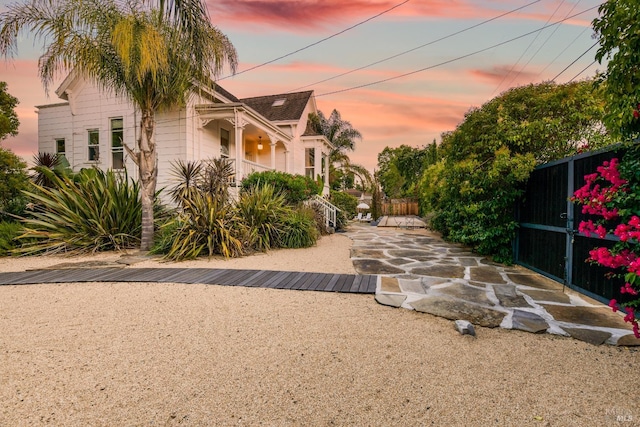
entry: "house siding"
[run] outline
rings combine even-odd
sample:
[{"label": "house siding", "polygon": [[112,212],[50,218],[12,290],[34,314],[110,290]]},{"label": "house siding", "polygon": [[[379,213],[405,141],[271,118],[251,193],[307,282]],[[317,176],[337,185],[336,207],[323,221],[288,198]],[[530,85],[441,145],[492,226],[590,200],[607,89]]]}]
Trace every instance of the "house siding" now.
[{"label": "house siding", "polygon": [[[239,154],[268,168],[274,165],[276,170],[305,175],[305,144],[301,142],[301,135],[305,132],[308,114],[315,111],[315,104],[309,100],[302,115],[298,120],[270,122],[271,126],[276,125],[283,133],[292,137],[287,143],[286,148],[282,141],[276,142],[275,159],[271,160],[270,138],[263,135],[273,132],[273,127],[265,126],[264,117],[258,118],[246,116],[245,128],[237,133],[232,120],[217,118],[203,124],[200,113],[196,110],[196,106],[210,104],[210,99],[194,93],[189,99],[185,108],[173,111],[157,113],[155,135],[158,158],[158,189],[169,188],[174,184],[171,170],[176,161],[194,161],[221,157],[220,128],[229,130],[229,158],[233,159]],[[67,158],[74,172],[90,166],[108,169],[113,167],[111,144],[111,118],[123,118],[123,143],[134,150],[140,131],[139,126],[140,114],[126,99],[107,91],[100,90],[92,84],[71,76],[61,87],[64,92],[61,96],[69,98],[70,102],[38,107],[38,151],[56,153],[56,139],[64,137]],[[99,160],[89,161],[88,130],[97,130],[99,134]],[[138,179],[138,168],[125,150],[124,155],[125,168],[132,179]],[[244,144],[242,150],[236,150],[236,138],[237,134],[243,134]],[[262,137],[263,150],[257,150],[258,134]],[[166,191],[163,198],[167,198]]]}]

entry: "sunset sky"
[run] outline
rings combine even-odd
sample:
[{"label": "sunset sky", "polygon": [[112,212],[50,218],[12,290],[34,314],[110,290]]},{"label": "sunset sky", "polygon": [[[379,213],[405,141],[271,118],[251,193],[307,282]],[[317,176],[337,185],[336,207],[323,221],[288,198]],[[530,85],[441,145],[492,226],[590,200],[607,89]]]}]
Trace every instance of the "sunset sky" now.
[{"label": "sunset sky", "polygon": [[[318,108],[328,116],[334,108],[364,136],[349,157],[373,171],[377,163],[377,154],[387,146],[394,147],[401,145],[422,146],[440,138],[440,133],[455,129],[469,108],[481,105],[510,87],[554,79],[559,83],[593,76],[602,66],[593,63],[596,48],[590,23],[597,15],[598,0],[351,0],[208,0],[211,20],[231,39],[239,54],[238,75],[229,78],[227,69],[217,83],[240,98],[314,89]],[[1,144],[29,160],[37,150],[37,117],[34,106],[58,102],[52,90],[48,99],[37,75],[37,62],[42,43],[34,44],[31,33],[23,33],[17,57],[9,62],[0,61],[0,80],[8,83],[9,92],[21,101],[17,109],[21,124],[18,136]],[[14,1],[0,0],[0,13]],[[562,20],[566,21],[539,31],[535,31]]]}]

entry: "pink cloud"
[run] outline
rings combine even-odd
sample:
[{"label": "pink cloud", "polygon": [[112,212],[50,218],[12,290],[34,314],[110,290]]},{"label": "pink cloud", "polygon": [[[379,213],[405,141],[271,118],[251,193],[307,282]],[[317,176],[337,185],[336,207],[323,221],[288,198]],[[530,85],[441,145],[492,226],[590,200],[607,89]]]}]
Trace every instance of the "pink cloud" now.
[{"label": "pink cloud", "polygon": [[536,72],[521,70],[522,66],[517,64],[516,65],[511,64],[507,65],[497,65],[487,69],[472,69],[468,70],[468,74],[478,81],[487,83],[492,86],[500,85],[504,87],[508,85],[511,87],[527,84],[535,81],[539,81],[538,73]]},{"label": "pink cloud", "polygon": [[264,1],[254,0],[223,0],[208,3],[213,22],[228,22],[241,26],[246,23],[261,24],[281,28],[319,28],[337,22],[344,22],[349,19],[373,15],[391,7],[397,3],[393,1],[374,2],[365,0],[359,0],[347,2],[341,0],[309,1],[287,0]]},{"label": "pink cloud", "polygon": [[[409,2],[400,6],[401,0],[383,0],[379,1],[359,0],[348,2],[340,0],[325,0],[321,2],[308,0],[222,0],[217,2],[209,1],[209,9],[214,23],[223,23],[227,26],[231,26],[247,28],[246,24],[250,24],[258,28],[264,25],[286,31],[305,31],[333,26],[337,23],[345,23],[363,20],[397,6],[399,6],[378,18],[390,20],[423,19],[485,19],[492,18],[521,6],[511,1],[435,0],[419,2]],[[504,17],[500,20],[530,20],[546,22],[556,9],[560,0],[549,4],[533,5]],[[553,17],[554,22],[585,9],[572,8],[572,4],[563,2]],[[572,19],[566,24],[588,26],[597,12],[593,11]]]}]

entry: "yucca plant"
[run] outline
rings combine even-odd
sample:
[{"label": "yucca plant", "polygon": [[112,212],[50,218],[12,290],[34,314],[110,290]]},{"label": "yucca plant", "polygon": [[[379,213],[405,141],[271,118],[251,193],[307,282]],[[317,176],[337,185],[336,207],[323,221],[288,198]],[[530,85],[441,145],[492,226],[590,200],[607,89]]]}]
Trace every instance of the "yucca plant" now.
[{"label": "yucca plant", "polygon": [[209,193],[197,192],[188,199],[183,200],[183,211],[176,219],[165,224],[164,228],[171,227],[175,229],[172,242],[164,258],[172,260],[194,259],[202,255],[212,256],[221,255],[227,258],[241,256],[243,252],[243,244],[241,238],[245,231],[241,221],[236,215],[231,205],[222,203]]},{"label": "yucca plant", "polygon": [[292,213],[292,209],[287,205],[285,197],[282,194],[277,192],[272,184],[258,184],[242,192],[236,204],[238,214],[243,220],[247,228],[247,239],[249,246],[258,251],[267,251],[273,247],[279,246],[280,235],[284,218]]},{"label": "yucca plant", "polygon": [[183,200],[189,199],[193,195],[200,190],[199,189],[202,173],[202,163],[198,161],[186,161],[179,160],[172,165],[171,175],[176,183],[169,191],[172,201],[178,205],[181,205]]},{"label": "yucca plant", "polygon": [[34,165],[31,170],[35,173],[31,176],[35,184],[42,187],[53,188],[56,182],[56,177],[69,177],[73,174],[65,157],[60,155],[46,152],[39,152],[34,155],[32,161]]},{"label": "yucca plant", "polygon": [[316,226],[313,209],[301,207],[293,210],[290,214],[283,218],[283,222],[282,231],[280,237],[280,245],[284,248],[303,248],[315,245],[320,234]]},{"label": "yucca plant", "polygon": [[25,242],[22,247],[16,249],[18,253],[59,252],[65,251],[88,252],[133,248],[139,245],[141,230],[141,207],[139,199],[139,185],[124,175],[117,174],[112,171],[104,172],[97,169],[84,169],[73,178],[52,176],[53,188],[35,185],[35,191],[24,192],[35,205],[35,210],[29,217],[24,219],[25,232],[17,238]]},{"label": "yucca plant", "polygon": [[210,159],[212,160],[194,161],[190,161],[186,162],[179,160],[172,165],[172,175],[176,183],[169,191],[173,202],[182,207],[184,201],[189,199],[198,193],[207,193],[211,195],[224,205],[229,199],[229,182],[234,173],[233,166],[229,160],[225,159]]}]

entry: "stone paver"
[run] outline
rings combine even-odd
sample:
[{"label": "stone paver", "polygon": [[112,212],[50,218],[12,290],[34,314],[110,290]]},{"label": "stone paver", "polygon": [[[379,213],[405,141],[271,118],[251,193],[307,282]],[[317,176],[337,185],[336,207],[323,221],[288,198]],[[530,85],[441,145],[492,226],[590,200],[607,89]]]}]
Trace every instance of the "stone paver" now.
[{"label": "stone paver", "polygon": [[465,320],[479,326],[516,329],[534,333],[549,333],[567,336],[594,344],[640,345],[640,341],[633,336],[630,325],[608,307],[570,291],[564,292],[561,284],[519,266],[505,266],[473,253],[463,246],[444,242],[437,234],[425,229],[409,230],[398,227],[373,227],[369,225],[352,224],[346,234],[353,240],[352,259],[356,270],[362,274],[377,274],[382,276],[375,299],[381,304],[424,312],[453,320]]}]

